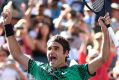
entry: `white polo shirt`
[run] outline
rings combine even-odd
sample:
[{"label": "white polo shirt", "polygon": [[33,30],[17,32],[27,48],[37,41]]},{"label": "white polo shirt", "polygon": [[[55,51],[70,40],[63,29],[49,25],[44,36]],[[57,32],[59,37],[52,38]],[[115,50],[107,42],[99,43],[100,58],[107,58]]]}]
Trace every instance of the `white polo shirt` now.
[{"label": "white polo shirt", "polygon": [[19,78],[17,73],[14,69],[8,68],[4,68],[6,69],[0,69],[0,80],[19,80]]}]

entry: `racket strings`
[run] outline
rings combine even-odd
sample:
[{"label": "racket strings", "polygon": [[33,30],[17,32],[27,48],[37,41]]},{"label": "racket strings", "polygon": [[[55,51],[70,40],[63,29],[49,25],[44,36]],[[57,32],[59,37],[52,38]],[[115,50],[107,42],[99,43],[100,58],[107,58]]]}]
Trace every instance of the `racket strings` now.
[{"label": "racket strings", "polygon": [[93,5],[92,6],[95,11],[98,12],[102,9],[104,4],[102,0],[101,1],[97,0],[93,3]]},{"label": "racket strings", "polygon": [[92,7],[95,12],[98,12],[102,10],[104,4],[104,0],[97,0],[92,3]]}]

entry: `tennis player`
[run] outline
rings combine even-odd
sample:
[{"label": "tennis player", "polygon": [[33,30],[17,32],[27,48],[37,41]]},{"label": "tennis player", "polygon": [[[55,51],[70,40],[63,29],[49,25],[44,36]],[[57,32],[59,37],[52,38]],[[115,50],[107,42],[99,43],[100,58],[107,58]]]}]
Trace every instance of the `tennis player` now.
[{"label": "tennis player", "polygon": [[[11,23],[12,15],[12,10],[10,9],[6,9],[8,10],[3,11],[4,22],[4,26],[5,34],[8,45],[10,52],[16,61],[17,60],[27,71],[28,69],[28,73],[32,74],[35,79],[36,80],[87,80],[91,77],[95,75],[96,70],[102,66],[102,64],[103,64],[108,60],[110,51],[110,42],[108,30],[107,31],[106,25],[111,23],[111,21],[108,13],[107,15],[106,13],[105,18],[101,17],[98,20],[99,24],[101,27],[104,34],[104,36],[102,44],[101,54],[90,62],[83,65],[79,65],[77,64],[70,67],[68,65],[66,61],[67,61],[67,57],[69,53],[70,49],[69,43],[62,37],[58,35],[51,37],[47,43],[47,57],[49,62],[50,63],[46,64],[40,62],[34,61],[35,60],[29,58],[23,54],[14,35],[13,25],[12,27]],[[103,18],[103,22],[102,20]]]}]

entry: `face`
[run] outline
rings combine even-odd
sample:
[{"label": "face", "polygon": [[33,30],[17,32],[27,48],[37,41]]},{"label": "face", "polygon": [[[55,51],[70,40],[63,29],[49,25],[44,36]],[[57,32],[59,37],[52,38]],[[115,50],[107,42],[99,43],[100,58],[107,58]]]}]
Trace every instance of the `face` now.
[{"label": "face", "polygon": [[65,58],[66,58],[68,54],[67,51],[64,53],[62,45],[57,42],[49,42],[47,46],[47,55],[49,63],[49,64],[53,69],[57,69],[58,68],[66,65],[66,63]]},{"label": "face", "polygon": [[7,56],[6,52],[1,50],[0,53],[0,62],[5,62],[7,58]]},{"label": "face", "polygon": [[112,9],[112,16],[118,20],[119,20],[119,10],[114,9],[113,11]]},{"label": "face", "polygon": [[42,6],[39,6],[39,15],[44,13],[44,8],[45,10],[44,5],[40,5]]},{"label": "face", "polygon": [[48,29],[49,26],[48,25],[44,25],[41,29],[41,33],[45,36],[47,36],[49,33],[49,27]]},{"label": "face", "polygon": [[72,26],[71,29],[71,33],[75,35],[78,35],[79,33],[79,24],[76,24]]}]

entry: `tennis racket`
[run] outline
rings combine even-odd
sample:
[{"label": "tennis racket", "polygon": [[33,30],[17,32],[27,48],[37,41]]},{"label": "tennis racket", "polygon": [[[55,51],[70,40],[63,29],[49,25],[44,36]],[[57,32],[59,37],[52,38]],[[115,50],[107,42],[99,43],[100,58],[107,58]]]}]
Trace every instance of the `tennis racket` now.
[{"label": "tennis racket", "polygon": [[[82,0],[84,4],[85,5],[93,12],[97,15],[99,11],[100,13],[101,9],[102,11],[104,7],[104,9],[106,14],[106,9],[105,4],[106,6],[106,0],[92,0],[92,3],[90,5],[85,1],[87,0]],[[109,26],[111,25],[107,25],[108,31],[113,42],[116,48],[119,47],[119,44],[118,39],[117,39],[115,34],[112,28],[112,27]]]}]

